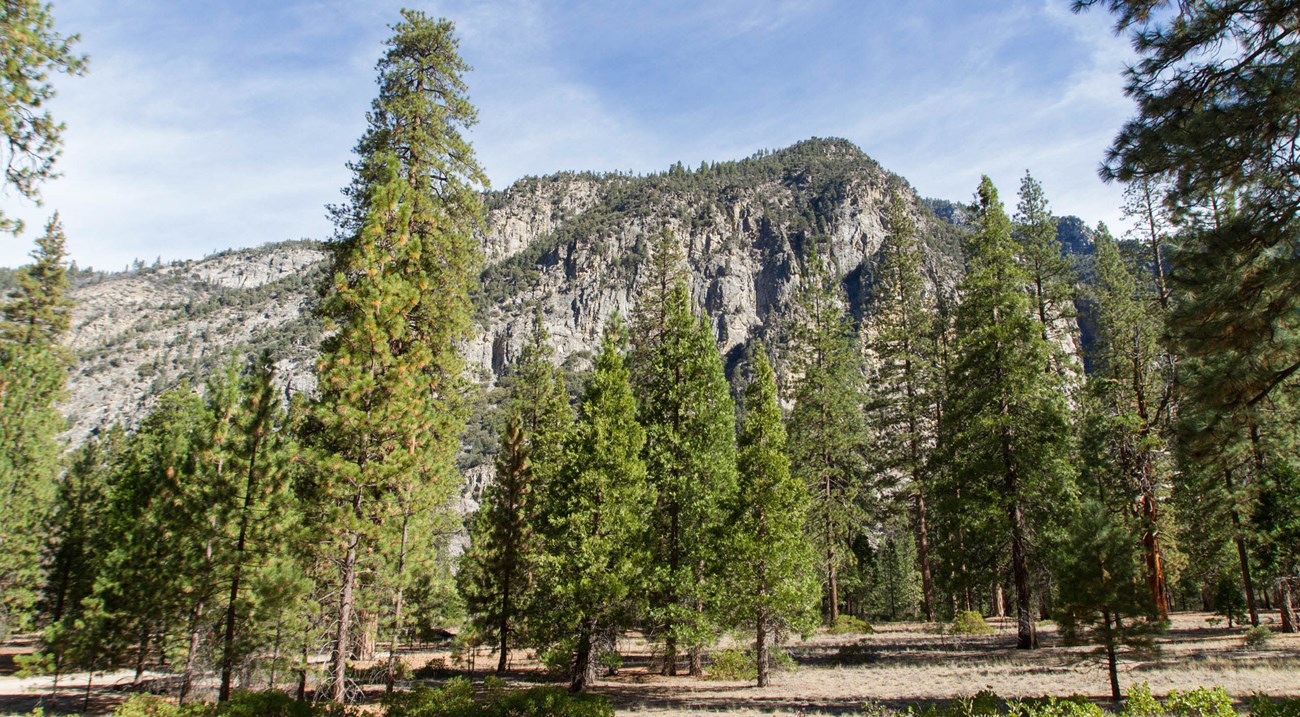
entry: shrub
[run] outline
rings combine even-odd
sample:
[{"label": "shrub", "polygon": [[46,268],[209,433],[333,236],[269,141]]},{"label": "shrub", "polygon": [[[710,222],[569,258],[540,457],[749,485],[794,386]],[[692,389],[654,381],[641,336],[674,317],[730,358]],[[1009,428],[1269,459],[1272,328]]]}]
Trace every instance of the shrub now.
[{"label": "shrub", "polygon": [[211,705],[204,703],[193,703],[182,706],[178,706],[159,696],[146,693],[136,693],[115,708],[112,714],[116,717],[209,717],[214,713]]},{"label": "shrub", "polygon": [[438,689],[423,687],[395,695],[386,702],[385,717],[613,717],[613,709],[604,697],[585,695],[572,695],[562,688],[541,687],[512,691],[507,690],[502,680],[484,680],[484,697],[475,700],[473,685],[467,680],[459,677],[451,680],[443,687]]},{"label": "shrub", "polygon": [[980,613],[976,611],[961,611],[956,614],[949,628],[949,632],[954,635],[988,635],[994,632],[993,628],[989,626]]},{"label": "shrub", "polygon": [[1104,717],[1105,711],[1082,695],[1074,695],[1069,697],[1059,698],[1049,696],[1012,701],[1008,703],[1008,716],[1013,717]]},{"label": "shrub", "polygon": [[1148,683],[1130,685],[1123,712],[1124,717],[1159,717],[1163,711],[1161,705],[1152,695]]},{"label": "shrub", "polygon": [[1230,697],[1222,687],[1207,688],[1199,687],[1187,692],[1171,691],[1163,704],[1165,714],[1175,717],[1237,717]]},{"label": "shrub", "polygon": [[413,677],[417,679],[430,679],[449,676],[451,672],[445,657],[435,657],[429,659],[424,666],[418,668],[413,671]]},{"label": "shrub", "polygon": [[736,648],[727,648],[714,653],[711,657],[708,673],[708,678],[712,680],[745,681],[756,679],[757,673],[756,658],[752,652],[742,651]]},{"label": "shrub", "polygon": [[286,693],[275,690],[261,691],[241,691],[232,693],[230,700],[217,706],[215,710],[216,717],[312,717],[313,709],[309,703],[299,701]]},{"label": "shrub", "polygon": [[839,615],[835,620],[828,628],[828,633],[833,635],[852,634],[872,634],[875,632],[872,626],[865,621],[857,617],[850,615]]},{"label": "shrub", "polygon": [[1256,693],[1247,700],[1247,707],[1252,717],[1300,717],[1300,698],[1294,697],[1271,697],[1262,693]]},{"label": "shrub", "polygon": [[1261,625],[1249,628],[1244,634],[1243,637],[1244,644],[1249,647],[1264,647],[1270,642],[1273,636],[1273,632],[1266,626]]},{"label": "shrub", "polygon": [[838,664],[847,665],[863,664],[874,661],[877,657],[872,647],[864,642],[861,641],[842,646],[837,650],[835,662]]}]

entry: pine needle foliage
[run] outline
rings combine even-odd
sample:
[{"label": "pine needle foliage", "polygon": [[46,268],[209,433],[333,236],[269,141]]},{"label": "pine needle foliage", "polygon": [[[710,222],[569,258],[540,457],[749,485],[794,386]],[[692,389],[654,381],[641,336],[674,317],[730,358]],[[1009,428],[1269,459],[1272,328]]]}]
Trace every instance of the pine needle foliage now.
[{"label": "pine needle foliage", "polygon": [[949,561],[980,572],[982,583],[1007,550],[1016,593],[1019,648],[1037,647],[1031,588],[1031,565],[1039,561],[1061,515],[1067,515],[1073,498],[1072,451],[1068,412],[1058,374],[1045,370],[1051,351],[1024,291],[1028,278],[1016,260],[1010,225],[992,182],[985,177],[977,194],[978,226],[967,245],[967,272],[959,288],[955,345],[941,427],[945,484],[937,492],[944,497],[940,509],[948,534],[963,536],[949,545],[965,552],[949,556]]},{"label": "pine needle foliage", "polygon": [[[317,370],[320,396],[311,409],[308,431],[316,470],[310,491],[324,551],[340,565],[335,601],[330,695],[338,703],[346,699],[346,664],[355,608],[360,574],[386,579],[395,611],[400,605],[408,537],[449,533],[432,526],[411,534],[409,520],[442,513],[461,484],[454,463],[467,410],[464,399],[467,389],[457,342],[466,336],[472,311],[470,296],[481,260],[473,232],[483,226],[479,190],[487,181],[463,133],[477,121],[461,76],[469,69],[459,57],[452,24],[406,9],[377,66],[380,90],[368,116],[369,127],[357,145],[348,205],[334,209],[338,233],[320,310],[333,334],[324,342]],[[389,514],[398,532],[379,529]]]}]

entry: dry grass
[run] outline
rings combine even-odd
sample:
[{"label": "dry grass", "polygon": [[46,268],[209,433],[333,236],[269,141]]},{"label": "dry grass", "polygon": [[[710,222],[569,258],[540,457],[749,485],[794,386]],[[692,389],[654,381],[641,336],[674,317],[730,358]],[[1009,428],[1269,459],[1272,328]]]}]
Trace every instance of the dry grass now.
[{"label": "dry grass", "polygon": [[[831,636],[822,634],[786,645],[800,668],[777,675],[772,686],[761,690],[744,683],[713,682],[685,677],[668,678],[649,673],[648,655],[632,652],[628,662],[647,662],[616,678],[603,680],[597,690],[612,698],[622,714],[669,716],[714,713],[738,714],[858,713],[864,700],[876,700],[897,708],[991,690],[1004,697],[1081,694],[1104,700],[1110,693],[1104,666],[1088,649],[1061,647],[1050,624],[1039,629],[1044,648],[1033,652],[1014,650],[1014,625],[996,621],[997,632],[990,636],[955,639],[937,634],[932,625],[906,624],[877,626],[877,634],[860,636]],[[1300,635],[1278,635],[1263,649],[1245,649],[1240,630],[1207,626],[1204,613],[1175,615],[1170,632],[1160,638],[1160,655],[1145,661],[1123,661],[1120,684],[1148,682],[1156,695],[1203,686],[1221,685],[1237,698],[1261,692],[1273,695],[1300,696]],[[852,659],[842,659],[841,648],[853,644]]]},{"label": "dry grass", "polygon": [[[939,634],[935,626],[915,623],[877,625],[875,635],[815,635],[806,640],[794,639],[785,645],[799,667],[775,674],[772,686],[761,690],[746,683],[658,675],[650,647],[641,639],[626,639],[620,646],[625,662],[618,676],[601,678],[594,691],[610,697],[619,714],[641,717],[675,717],[687,715],[774,715],[856,714],[867,699],[900,708],[991,690],[1004,697],[1083,694],[1103,701],[1110,692],[1103,664],[1086,648],[1062,647],[1050,622],[1040,627],[1041,650],[1016,651],[1013,625],[1008,621],[990,621],[997,631],[989,636],[955,638]],[[1170,631],[1159,638],[1160,652],[1154,659],[1122,661],[1120,678],[1123,686],[1146,681],[1156,695],[1203,686],[1222,686],[1237,699],[1259,692],[1277,696],[1300,696],[1300,635],[1277,635],[1263,648],[1245,648],[1242,629],[1208,625],[1204,612],[1174,615]],[[40,682],[0,676],[0,713],[28,711]],[[507,681],[520,685],[548,682],[548,678],[536,662],[521,654],[515,658]],[[421,667],[431,658],[449,658],[447,652],[424,652],[402,656],[410,667]],[[496,666],[494,656],[481,653],[476,663],[476,680]],[[105,709],[122,697],[110,689],[96,695],[97,707]],[[80,705],[75,687],[70,685],[63,701]],[[366,691],[377,696],[383,687]]]}]

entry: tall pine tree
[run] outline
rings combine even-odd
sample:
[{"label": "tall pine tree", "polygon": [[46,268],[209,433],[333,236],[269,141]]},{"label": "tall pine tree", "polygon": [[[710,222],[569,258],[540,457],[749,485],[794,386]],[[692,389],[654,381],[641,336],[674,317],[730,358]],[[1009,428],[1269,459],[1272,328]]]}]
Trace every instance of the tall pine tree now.
[{"label": "tall pine tree", "polygon": [[[1047,540],[1061,517],[1071,508],[1073,481],[1070,464],[1071,440],[1066,403],[1058,373],[1044,370],[1052,351],[1023,288],[1030,282],[1016,260],[1010,224],[992,182],[986,176],[977,193],[977,229],[966,244],[967,272],[959,287],[955,346],[943,416],[943,459],[947,464],[943,492],[947,520],[964,530],[963,551],[977,546],[1007,546],[1015,590],[1019,649],[1037,647],[1031,577],[1035,562],[1042,558],[1033,549]],[[987,554],[977,559],[961,556],[968,563],[993,567]]]},{"label": "tall pine tree", "polygon": [[637,421],[636,403],[621,353],[623,327],[616,315],[607,327],[593,373],[580,405],[578,421],[566,439],[564,460],[558,479],[547,484],[545,497],[546,549],[542,565],[552,624],[573,647],[572,691],[585,691],[595,678],[596,638],[601,631],[626,627],[632,612],[628,607],[638,593],[646,589],[651,558],[646,541],[650,508],[656,499],[641,456],[646,433]]},{"label": "tall pine tree", "polygon": [[[395,559],[390,548],[401,539],[378,523],[396,509],[398,520],[443,510],[460,485],[454,462],[465,417],[463,364],[456,345],[469,328],[471,290],[480,258],[473,232],[483,224],[479,188],[488,184],[463,133],[477,121],[461,76],[469,69],[459,57],[452,24],[406,9],[378,65],[380,92],[368,115],[369,127],[359,142],[348,204],[334,210],[339,232],[320,310],[335,333],[324,342],[317,372],[321,395],[312,408],[309,432],[318,469],[310,493],[315,503],[314,520],[338,566],[330,667],[330,695],[336,703],[346,700],[347,662],[359,589],[369,586],[358,577],[380,571],[392,578],[394,607],[401,604],[402,575],[396,574],[407,548],[400,544]],[[368,557],[389,553],[388,565],[363,563]]]},{"label": "tall pine tree", "polygon": [[838,618],[841,604],[839,573],[852,557],[849,547],[864,521],[867,496],[863,412],[864,399],[856,337],[834,278],[820,256],[813,252],[807,259],[803,280],[796,300],[797,310],[789,345],[791,369],[796,376],[793,394],[795,404],[788,423],[792,472],[804,481],[811,495],[808,530],[821,558],[824,619],[831,624]]},{"label": "tall pine tree", "polygon": [[938,361],[934,322],[934,298],[926,296],[923,256],[912,218],[900,192],[896,191],[885,214],[886,237],[875,272],[875,285],[867,344],[877,366],[871,388],[876,419],[873,436],[878,443],[878,470],[898,472],[906,482],[905,494],[912,504],[913,523],[926,620],[935,619],[935,597],[930,555],[929,521],[926,497],[931,480],[926,470],[934,443]]},{"label": "tall pine tree", "polygon": [[647,432],[644,455],[649,480],[657,495],[651,530],[656,579],[650,593],[656,636],[664,642],[664,674],[676,674],[680,646],[690,647],[690,673],[702,674],[702,646],[713,639],[712,600],[720,595],[715,585],[720,574],[720,531],[736,481],[735,410],[716,344],[705,320],[693,313],[688,288],[680,274],[674,237],[664,233],[652,253],[647,292],[637,307],[631,366],[640,419]]},{"label": "tall pine tree", "polygon": [[728,591],[733,594],[733,623],[746,626],[756,637],[757,686],[769,685],[772,644],[782,629],[799,629],[816,622],[812,609],[817,597],[817,575],[812,548],[803,530],[808,498],[803,482],[791,474],[786,449],[786,435],[777,398],[775,375],[761,343],[753,348],[752,380],[745,389],[744,418],[740,428],[738,462],[740,481],[729,529],[731,566]]}]

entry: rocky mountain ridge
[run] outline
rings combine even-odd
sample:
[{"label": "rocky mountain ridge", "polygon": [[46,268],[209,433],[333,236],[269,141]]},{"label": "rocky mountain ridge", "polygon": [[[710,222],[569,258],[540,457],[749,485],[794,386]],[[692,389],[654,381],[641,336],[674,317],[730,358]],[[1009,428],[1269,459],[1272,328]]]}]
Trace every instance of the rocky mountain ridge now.
[{"label": "rocky mountain ridge", "polygon": [[[780,331],[810,252],[819,251],[839,276],[854,316],[868,321],[872,263],[884,240],[883,213],[892,193],[902,193],[925,242],[925,269],[931,291],[951,293],[961,275],[960,227],[937,216],[903,179],[888,172],[847,141],[812,139],[778,151],[689,170],[679,165],[652,176],[570,173],[526,179],[486,196],[487,229],[481,238],[485,260],[474,333],[463,349],[477,379],[488,391],[516,357],[539,310],[560,360],[575,371],[584,369],[605,322],[616,310],[627,317],[635,308],[650,240],[666,227],[681,242],[695,304],[707,314],[730,371],[750,341]],[[83,280],[72,292],[76,305],[68,344],[77,357],[65,405],[73,443],[114,422],[138,420],[157,393],[186,380],[195,384],[231,355],[271,350],[289,392],[314,388],[311,368],[322,332],[312,310],[325,269],[326,246],[310,242],[287,242]],[[491,445],[469,446],[470,453],[491,451]]]}]

